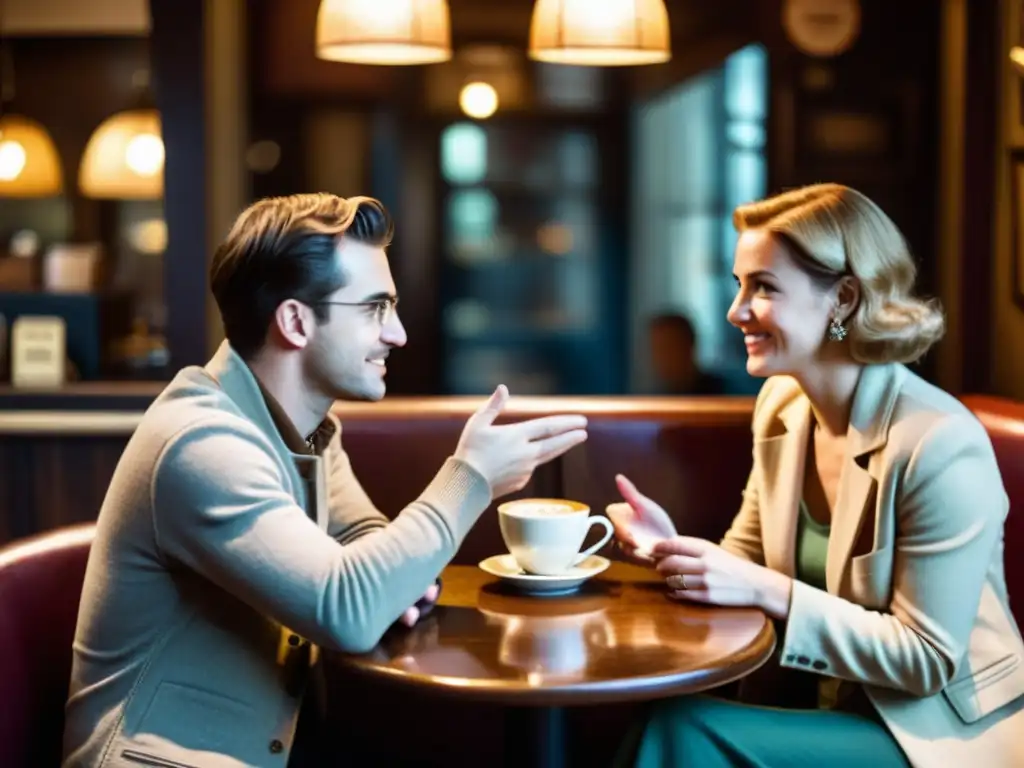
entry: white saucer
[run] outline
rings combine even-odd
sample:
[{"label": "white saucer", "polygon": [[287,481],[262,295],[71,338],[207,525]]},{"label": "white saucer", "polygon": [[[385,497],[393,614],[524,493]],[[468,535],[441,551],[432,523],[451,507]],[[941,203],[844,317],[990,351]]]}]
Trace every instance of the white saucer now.
[{"label": "white saucer", "polygon": [[598,555],[592,555],[576,566],[563,574],[552,576],[537,575],[525,573],[519,566],[511,554],[493,556],[482,561],[478,564],[481,569],[521,592],[534,595],[555,596],[568,594],[577,590],[584,582],[606,570],[611,563],[608,559]]}]

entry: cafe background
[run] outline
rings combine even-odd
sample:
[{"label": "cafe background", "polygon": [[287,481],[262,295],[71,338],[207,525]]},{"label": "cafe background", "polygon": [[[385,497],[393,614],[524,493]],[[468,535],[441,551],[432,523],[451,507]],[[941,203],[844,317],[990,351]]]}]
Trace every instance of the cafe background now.
[{"label": "cafe background", "polygon": [[[5,538],[39,529],[41,516],[54,522],[93,518],[125,439],[122,432],[69,439],[59,413],[103,412],[128,425],[180,366],[205,363],[223,335],[207,286],[207,261],[239,211],[256,198],[311,190],[378,196],[394,211],[399,229],[390,253],[410,343],[389,360],[389,397],[484,394],[503,381],[515,395],[635,395],[657,391],[646,324],[657,312],[683,312],[695,326],[697,363],[730,395],[750,396],[760,383],[745,374],[741,337],[724,319],[733,292],[731,211],[736,205],[789,187],[826,180],[852,184],[880,202],[905,232],[919,265],[921,290],[940,297],[948,314],[949,334],[916,370],[952,391],[1024,395],[1019,356],[1007,353],[1024,334],[1016,276],[1014,169],[1021,78],[1007,53],[1021,35],[1017,0],[912,0],[894,5],[874,0],[670,0],[665,3],[670,58],[659,63],[622,67],[548,64],[531,57],[529,35],[535,0],[450,0],[451,52],[443,62],[406,66],[346,63],[317,57],[318,0],[96,0],[0,0],[0,301],[1,409],[9,423],[0,451],[17,482],[0,480]],[[17,345],[18,318],[54,316],[58,324],[24,326]],[[63,332],[66,355],[48,353]],[[49,482],[63,472],[75,482]]]},{"label": "cafe background", "polygon": [[[316,56],[317,0],[0,0],[0,407],[0,543],[96,518],[114,467],[140,415],[179,366],[204,363],[223,337],[206,285],[208,259],[239,211],[258,197],[314,190],[378,196],[394,211],[399,231],[390,253],[411,343],[389,359],[389,397],[369,410],[342,403],[355,468],[382,510],[394,515],[436,470],[462,425],[438,404],[404,398],[484,393],[501,380],[517,395],[638,395],[655,390],[646,322],[657,312],[684,312],[695,326],[699,365],[720,378],[729,397],[709,403],[674,397],[657,401],[669,427],[653,420],[641,401],[590,398],[572,403],[612,413],[602,429],[595,416],[587,448],[537,472],[525,493],[585,499],[595,507],[612,497],[615,471],[682,503],[689,530],[707,536],[732,511],[749,462],[749,396],[760,383],[745,375],[740,338],[723,317],[732,294],[733,206],[796,185],[829,180],[856,186],[879,202],[904,230],[920,267],[920,288],[944,301],[950,332],[916,370],[956,394],[982,392],[1024,400],[1021,206],[1022,78],[1010,54],[1023,40],[1020,0],[665,0],[672,52],[669,61],[626,68],[540,64],[528,52],[533,0],[450,0],[452,56],[433,65],[395,66],[341,63]],[[459,556],[496,550],[485,519]],[[475,736],[488,741],[487,721],[476,706],[456,711],[451,723],[473,718]],[[420,405],[421,428],[407,431],[405,418]],[[58,318],[59,322],[18,326],[21,318]]]},{"label": "cafe background", "polygon": [[[626,394],[653,390],[645,323],[657,311],[682,311],[695,324],[700,367],[723,376],[729,392],[748,395],[758,385],[743,373],[742,341],[723,319],[733,291],[731,210],[736,205],[797,184],[833,179],[860,188],[880,202],[905,231],[920,264],[922,289],[941,296],[950,308],[953,333],[921,368],[956,389],[966,372],[974,387],[1012,393],[1017,380],[994,355],[975,354],[963,335],[971,325],[1017,329],[1013,295],[987,284],[1009,276],[986,268],[983,250],[998,251],[955,179],[978,180],[970,195],[996,201],[995,165],[982,151],[996,148],[995,91],[976,95],[993,113],[956,127],[941,118],[968,87],[955,63],[972,64],[966,44],[980,22],[998,22],[995,4],[940,2],[817,2],[835,13],[829,28],[810,24],[816,2],[667,2],[672,57],[667,63],[622,68],[545,64],[526,55],[533,0],[509,0],[498,7],[472,0],[451,0],[452,58],[436,64],[403,67],[342,63],[316,58],[314,35],[319,0],[277,0],[161,3],[4,0],[2,7],[4,120],[28,119],[44,137],[53,179],[26,194],[0,178],[0,309],[10,325],[19,314],[58,314],[68,323],[69,377],[87,381],[164,380],[180,365],[204,361],[221,334],[206,293],[205,261],[237,211],[258,197],[310,190],[378,195],[395,211],[399,228],[392,256],[411,342],[389,368],[392,394],[477,394],[504,380],[519,394]],[[103,129],[123,132],[121,145],[106,148],[130,160],[110,161],[91,188],[85,179]],[[459,102],[467,83],[483,83],[498,100],[493,115],[473,118]],[[991,317],[963,317],[980,311],[959,299],[968,288],[993,297]],[[990,133],[979,149],[954,150],[974,128]],[[972,246],[970,275],[962,265],[963,241]],[[954,154],[978,156],[988,174]]]}]

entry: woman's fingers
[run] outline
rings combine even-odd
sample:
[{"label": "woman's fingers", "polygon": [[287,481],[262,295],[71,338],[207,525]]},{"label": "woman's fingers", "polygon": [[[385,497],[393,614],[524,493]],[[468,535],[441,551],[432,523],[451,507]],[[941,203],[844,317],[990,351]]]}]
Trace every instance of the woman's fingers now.
[{"label": "woman's fingers", "polygon": [[627,559],[637,564],[647,566],[651,566],[654,562],[646,553],[642,552],[635,546],[619,539],[616,543],[619,549]]},{"label": "woman's fingers", "polygon": [[630,480],[620,473],[615,478],[616,484],[620,493],[625,500],[635,511],[641,515],[648,506],[654,503],[649,498],[642,494]]},{"label": "woman's fingers", "polygon": [[704,574],[707,570],[706,564],[701,558],[684,555],[671,555],[660,560],[656,567],[658,572],[666,575],[679,574]]}]

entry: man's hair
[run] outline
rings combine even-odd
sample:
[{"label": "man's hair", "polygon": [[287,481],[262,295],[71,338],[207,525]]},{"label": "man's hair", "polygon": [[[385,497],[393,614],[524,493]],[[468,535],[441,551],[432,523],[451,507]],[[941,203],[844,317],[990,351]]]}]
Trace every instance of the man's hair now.
[{"label": "man's hair", "polygon": [[319,303],[346,284],[347,277],[335,254],[338,241],[343,236],[357,242],[382,247],[389,245],[393,235],[393,222],[385,207],[378,201],[369,197],[342,198],[331,194],[319,193],[269,198],[254,203],[239,215],[226,238],[214,254],[210,269],[211,289],[219,309],[227,340],[243,359],[250,360],[261,350],[274,314],[282,302],[293,299],[311,306],[319,323],[327,320],[329,308]]},{"label": "man's hair", "polygon": [[650,319],[648,324],[650,329],[665,328],[672,328],[686,338],[691,344],[696,342],[696,334],[692,323],[688,317],[676,312],[666,311],[654,315]]}]

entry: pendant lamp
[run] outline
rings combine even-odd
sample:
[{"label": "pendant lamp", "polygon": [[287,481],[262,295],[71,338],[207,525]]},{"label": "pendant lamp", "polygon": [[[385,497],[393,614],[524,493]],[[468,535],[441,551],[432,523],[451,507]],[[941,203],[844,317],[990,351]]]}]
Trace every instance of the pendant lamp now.
[{"label": "pendant lamp", "polygon": [[60,196],[63,191],[63,177],[59,155],[49,134],[42,125],[31,119],[16,114],[5,114],[0,119],[0,197],[17,198],[39,198]]},{"label": "pendant lamp", "polygon": [[1011,47],[1009,57],[1014,68],[1018,75],[1024,75],[1024,47],[1018,46]]},{"label": "pendant lamp", "polygon": [[447,0],[321,0],[316,23],[316,55],[321,59],[351,63],[381,65],[407,65],[437,63],[451,59],[450,20]]},{"label": "pendant lamp", "polygon": [[163,174],[165,154],[159,112],[154,109],[134,109],[117,113],[100,124],[89,139],[79,170],[79,187],[82,194],[88,198],[111,199],[159,199],[163,194]]},{"label": "pendant lamp", "polygon": [[529,57],[542,62],[586,66],[617,66],[646,65],[667,62],[671,57],[668,14],[663,0],[535,0],[529,38]]}]

